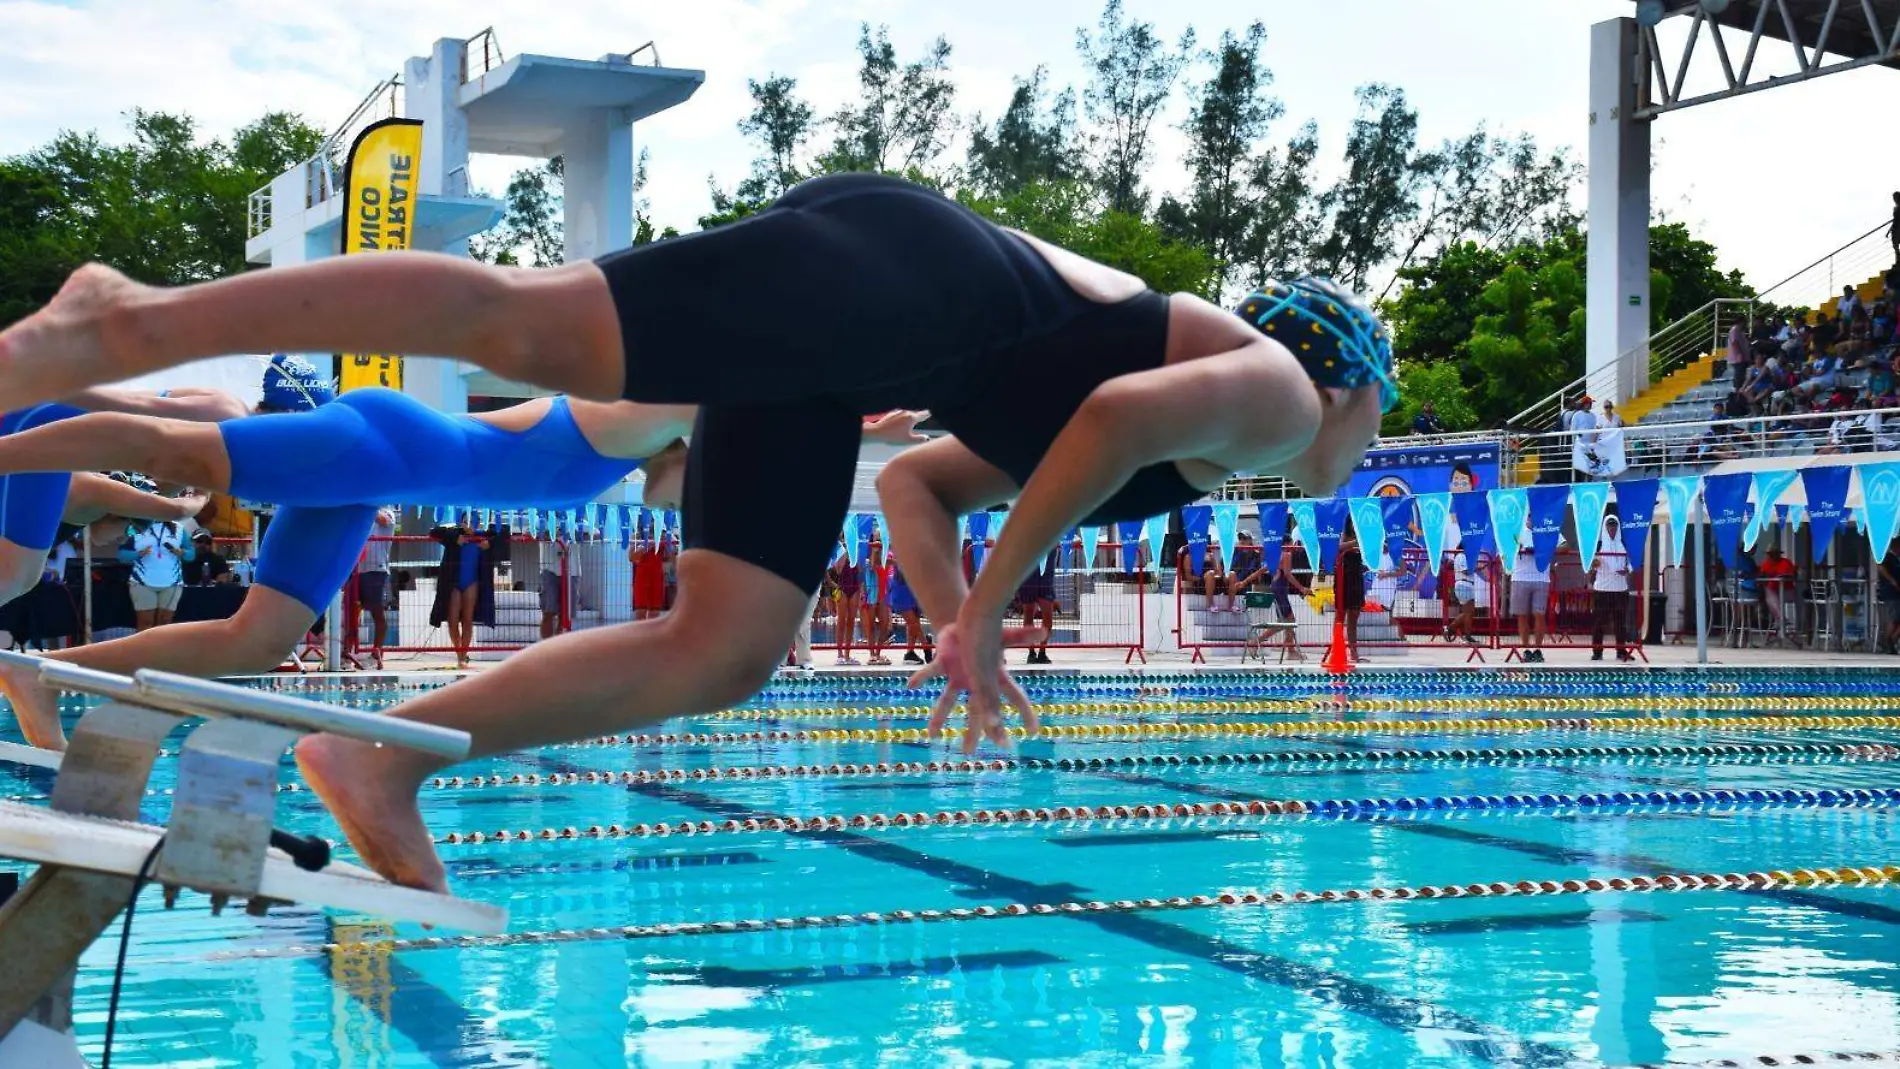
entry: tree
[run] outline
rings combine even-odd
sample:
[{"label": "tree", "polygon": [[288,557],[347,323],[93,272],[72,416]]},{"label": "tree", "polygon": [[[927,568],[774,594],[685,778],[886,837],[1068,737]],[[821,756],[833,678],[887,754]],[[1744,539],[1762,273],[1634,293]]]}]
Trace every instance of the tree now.
[{"label": "tree", "polygon": [[1309,121],[1281,150],[1268,149],[1256,161],[1250,182],[1256,196],[1253,224],[1239,253],[1239,281],[1250,289],[1259,289],[1267,280],[1294,277],[1309,271],[1322,227],[1321,208],[1314,190],[1313,166],[1318,154],[1317,125]]},{"label": "tree", "polygon": [[1470,359],[1479,381],[1475,407],[1485,426],[1498,426],[1535,401],[1544,398],[1582,374],[1585,330],[1584,277],[1577,261],[1556,258],[1535,272],[1520,264],[1511,264],[1479,299],[1485,314],[1478,315],[1469,344]]},{"label": "tree", "polygon": [[1215,68],[1211,77],[1197,89],[1195,106],[1183,128],[1190,138],[1187,159],[1193,185],[1185,201],[1164,197],[1156,217],[1166,232],[1201,247],[1222,266],[1223,281],[1243,271],[1243,262],[1261,236],[1256,230],[1262,207],[1262,166],[1256,155],[1269,127],[1285,110],[1268,91],[1273,76],[1259,56],[1266,40],[1265,26],[1255,21],[1239,39],[1230,31],[1223,32],[1219,50],[1205,55]]},{"label": "tree", "polygon": [[1371,270],[1389,257],[1394,229],[1418,217],[1420,182],[1443,162],[1436,155],[1421,157],[1416,153],[1418,116],[1401,89],[1377,84],[1361,87],[1356,94],[1360,105],[1345,148],[1346,175],[1322,196],[1322,205],[1330,214],[1330,230],[1316,252],[1322,271],[1349,289],[1362,289]]},{"label": "tree", "polygon": [[868,24],[862,24],[858,46],[860,61],[858,102],[841,108],[829,121],[836,134],[832,145],[820,160],[825,171],[930,171],[953,135],[958,122],[954,113],[955,87],[949,76],[950,45],[942,36],[934,40],[922,58],[900,67],[886,27],[881,25],[874,34]]},{"label": "tree", "polygon": [[751,175],[738,186],[738,196],[751,200],[771,200],[798,182],[802,173],[800,158],[804,144],[813,132],[814,110],[796,94],[796,79],[775,74],[762,83],[748,78],[748,89],[753,101],[753,110],[737,125],[741,132],[758,142],[762,151],[753,163]]},{"label": "tree", "polygon": [[1398,379],[1402,400],[1401,405],[1385,418],[1382,428],[1384,435],[1399,435],[1408,433],[1424,404],[1431,403],[1439,420],[1449,432],[1467,430],[1478,426],[1479,416],[1470,403],[1471,391],[1467,388],[1457,367],[1450,364],[1409,363],[1398,366]]},{"label": "tree", "polygon": [[1177,47],[1171,51],[1156,34],[1152,24],[1126,20],[1121,0],[1108,0],[1093,38],[1086,29],[1077,30],[1077,47],[1092,76],[1083,98],[1085,113],[1094,125],[1092,134],[1095,180],[1110,210],[1139,216],[1147,210],[1148,195],[1141,185],[1150,152],[1150,129],[1192,53],[1194,38],[1192,29],[1185,31]]},{"label": "tree", "polygon": [[131,117],[131,140],[122,144],[107,143],[96,133],[62,132],[45,146],[0,162],[0,323],[9,322],[46,303],[71,271],[89,259],[107,263],[142,281],[174,285],[214,279],[245,270],[247,199],[284,169],[317,153],[323,135],[294,115],[272,112],[236,132],[231,142],[199,139],[196,124],[187,116],[135,110]]},{"label": "tree", "polygon": [[1173,240],[1152,223],[1132,214],[1097,209],[1095,191],[1087,182],[1034,183],[1009,196],[996,199],[977,198],[965,190],[961,201],[994,222],[1021,230],[1083,256],[1136,275],[1157,291],[1209,294],[1218,283],[1218,265],[1201,249]]},{"label": "tree", "polygon": [[981,196],[995,198],[1011,196],[1032,183],[1063,182],[1080,176],[1084,170],[1076,127],[1074,93],[1066,88],[1046,104],[1045,67],[1038,66],[1028,80],[1016,79],[1010,103],[993,127],[987,126],[979,113],[971,121],[971,143],[967,153],[967,181]]},{"label": "tree", "polygon": [[564,191],[564,165],[562,157],[556,156],[542,164],[518,170],[512,177],[502,199],[504,206],[502,219],[494,229],[471,242],[470,257],[499,264],[541,267],[562,264],[565,258],[564,227],[561,214]]},{"label": "tree", "polygon": [[1652,331],[1685,316],[1718,298],[1750,298],[1756,294],[1737,269],[1722,273],[1717,264],[1717,253],[1714,245],[1696,238],[1682,222],[1665,222],[1651,226],[1649,247],[1652,276]]}]

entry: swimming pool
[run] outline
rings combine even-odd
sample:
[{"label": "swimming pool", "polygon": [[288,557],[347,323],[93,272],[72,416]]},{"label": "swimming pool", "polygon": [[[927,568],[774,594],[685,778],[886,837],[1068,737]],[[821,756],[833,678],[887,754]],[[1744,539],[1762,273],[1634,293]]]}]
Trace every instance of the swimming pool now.
[{"label": "swimming pool", "polygon": [[[1570,1066],[1900,1049],[1900,901],[1895,833],[1900,679],[1871,672],[1595,671],[1364,672],[1340,687],[1312,675],[1228,672],[1031,676],[1055,737],[968,763],[950,745],[919,740],[923,711],[894,678],[860,676],[780,683],[747,707],[625,737],[467,765],[425,787],[422,804],[460,894],[510,908],[510,934],[475,940],[293,907],[260,920],[189,898],[168,913],[148,891],[133,932],[115,1065],[336,1067],[777,1064],[981,1065]],[[98,1057],[116,941],[87,956],[76,995],[82,1048]],[[414,689],[276,681],[307,697],[381,708]],[[334,835],[310,794],[286,789],[279,825]],[[39,773],[0,767],[0,794],[44,797]],[[161,760],[147,816],[164,815],[172,763]]]}]

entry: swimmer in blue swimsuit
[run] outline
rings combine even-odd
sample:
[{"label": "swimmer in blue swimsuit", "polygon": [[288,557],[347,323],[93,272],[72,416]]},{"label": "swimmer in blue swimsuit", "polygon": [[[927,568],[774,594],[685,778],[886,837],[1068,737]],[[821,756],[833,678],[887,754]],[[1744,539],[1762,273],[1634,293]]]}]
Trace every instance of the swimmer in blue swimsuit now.
[{"label": "swimmer in blue swimsuit", "polygon": [[[114,413],[72,413],[59,422],[0,438],[0,474],[136,466],[148,475],[278,506],[260,546],[254,582],[237,614],[225,620],[180,623],[54,654],[53,658],[124,675],[146,667],[204,677],[257,673],[273,669],[320,617],[350,575],[382,502],[443,502],[494,509],[577,507],[612,489],[643,464],[647,467],[646,501],[659,506],[678,501],[692,407],[540,399],[480,415],[445,415],[397,391],[370,387],[331,399],[326,386],[304,382],[295,386],[317,404],[306,411],[249,416],[208,424]],[[52,695],[28,671],[0,666],[0,680],[30,741],[55,750],[64,744]],[[909,444],[922,413],[898,412],[863,426],[867,440]]]}]

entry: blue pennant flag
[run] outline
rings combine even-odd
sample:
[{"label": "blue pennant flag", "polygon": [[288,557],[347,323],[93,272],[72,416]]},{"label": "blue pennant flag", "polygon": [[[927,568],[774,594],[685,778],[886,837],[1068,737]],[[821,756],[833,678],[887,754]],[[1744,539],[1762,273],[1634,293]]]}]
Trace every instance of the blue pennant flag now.
[{"label": "blue pennant flag", "polygon": [[1451,494],[1444,492],[1417,495],[1414,499],[1417,505],[1421,537],[1427,556],[1430,571],[1435,575],[1440,571],[1445,543],[1446,529],[1452,524],[1451,509]]},{"label": "blue pennant flag", "polygon": [[1767,516],[1771,514],[1771,508],[1799,476],[1799,471],[1794,469],[1755,472],[1753,476],[1755,510],[1743,537],[1743,548],[1753,549],[1757,544],[1766,526]]},{"label": "blue pennant flag", "polygon": [[1601,527],[1608,500],[1610,484],[1594,483],[1578,483],[1571,487],[1571,502],[1577,530],[1580,565],[1587,572],[1595,560],[1600,540]]},{"label": "blue pennant flag", "polygon": [[1144,533],[1148,543],[1150,560],[1158,574],[1173,562],[1162,562],[1162,554],[1167,534],[1170,517],[1168,513],[1162,513],[1147,519],[1144,524]]},{"label": "blue pennant flag", "polygon": [[1321,557],[1321,545],[1318,532],[1317,500],[1300,499],[1289,502],[1288,506],[1294,525],[1294,534],[1307,554],[1308,568],[1318,568]]},{"label": "blue pennant flag", "polygon": [[1656,478],[1622,480],[1615,484],[1618,513],[1622,537],[1632,575],[1640,574],[1646,552],[1648,535],[1651,528],[1660,485]]},{"label": "blue pennant flag", "polygon": [[1460,536],[1460,547],[1465,557],[1467,569],[1476,572],[1483,554],[1497,551],[1495,532],[1492,524],[1487,493],[1474,490],[1450,494],[1453,512],[1456,517]]},{"label": "blue pennant flag", "polygon": [[1289,512],[1288,502],[1280,501],[1260,504],[1258,508],[1258,520],[1261,531],[1262,559],[1264,565],[1270,568],[1276,567],[1286,535]]},{"label": "blue pennant flag", "polygon": [[620,507],[609,507],[604,518],[602,534],[603,540],[611,544],[625,544],[621,542],[621,536],[624,526],[621,520],[622,515]]},{"label": "blue pennant flag", "polygon": [[1193,570],[1197,575],[1204,571],[1210,524],[1212,519],[1212,507],[1205,505],[1192,505],[1182,508],[1184,532]]},{"label": "blue pennant flag", "polygon": [[1705,476],[1703,482],[1703,498],[1717,550],[1727,568],[1734,569],[1739,563],[1740,537],[1748,522],[1747,497],[1753,479],[1748,472]]},{"label": "blue pennant flag", "polygon": [[1218,536],[1223,572],[1231,572],[1238,533],[1239,505],[1231,503],[1221,503],[1213,505],[1213,523],[1215,531]]},{"label": "blue pennant flag", "polygon": [[1406,566],[1403,559],[1405,546],[1411,541],[1414,528],[1414,499],[1409,494],[1378,497],[1381,507],[1385,538],[1386,554],[1394,566]]},{"label": "blue pennant flag", "polygon": [[1659,480],[1668,504],[1672,541],[1672,552],[1671,561],[1678,567],[1686,566],[1687,562],[1685,556],[1687,531],[1693,519],[1695,497],[1701,485],[1701,477],[1692,475],[1666,478]]},{"label": "blue pennant flag", "polygon": [[540,531],[540,515],[538,510],[531,508],[526,511],[526,529],[530,537],[539,537]]},{"label": "blue pennant flag", "polygon": [[980,570],[987,553],[986,541],[989,536],[992,515],[986,512],[971,514],[968,518],[968,537],[970,538],[973,568]]},{"label": "blue pennant flag", "polygon": [[1815,559],[1820,561],[1828,553],[1835,533],[1847,512],[1846,501],[1854,468],[1843,465],[1804,468],[1800,473],[1807,501],[1804,511],[1810,524],[1810,541]]},{"label": "blue pennant flag", "polygon": [[1139,560],[1139,550],[1142,527],[1141,521],[1125,521],[1119,523],[1117,527],[1123,570],[1127,573],[1135,573]]},{"label": "blue pennant flag", "polygon": [[1083,545],[1082,550],[1084,559],[1079,566],[1086,569],[1094,568],[1103,532],[1102,528],[1098,526],[1085,526],[1080,529],[1080,534]]},{"label": "blue pennant flag", "polygon": [[1352,525],[1360,543],[1362,556],[1368,568],[1374,570],[1379,569],[1383,560],[1385,536],[1383,514],[1379,499],[1375,497],[1350,498],[1348,505]]},{"label": "blue pennant flag", "polygon": [[1900,525],[1900,461],[1864,465],[1859,468],[1864,506],[1867,518],[1866,526],[1874,560],[1879,562],[1883,558]]},{"label": "blue pennant flag", "polygon": [[1322,571],[1333,572],[1340,543],[1348,521],[1349,506],[1346,499],[1335,499],[1318,501],[1315,514],[1320,550],[1319,564]]},{"label": "blue pennant flag", "polygon": [[1563,521],[1570,498],[1570,487],[1566,485],[1531,486],[1527,491],[1529,528],[1534,557],[1538,570],[1542,573],[1550,568],[1561,534]]},{"label": "blue pennant flag", "polygon": [[1529,509],[1527,492],[1523,489],[1498,489],[1487,492],[1491,513],[1493,533],[1504,569],[1514,567],[1519,553],[1522,540],[1527,531]]}]

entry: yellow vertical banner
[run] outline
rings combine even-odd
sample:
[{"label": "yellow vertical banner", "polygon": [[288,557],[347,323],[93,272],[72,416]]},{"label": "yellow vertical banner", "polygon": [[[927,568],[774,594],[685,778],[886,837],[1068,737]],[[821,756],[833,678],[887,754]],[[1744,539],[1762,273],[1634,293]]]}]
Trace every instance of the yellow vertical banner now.
[{"label": "yellow vertical banner", "polygon": [[[415,221],[415,183],[422,150],[422,121],[407,119],[385,119],[368,126],[355,140],[346,162],[344,212],[342,222],[342,255],[409,250]],[[342,354],[339,391],[371,386],[402,388],[401,356],[390,354]]]}]

